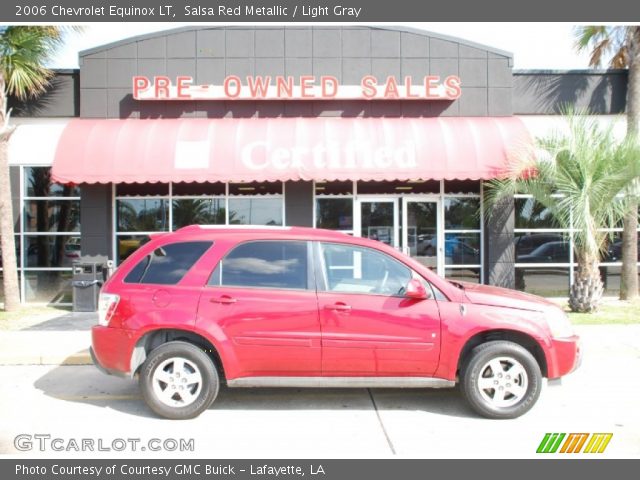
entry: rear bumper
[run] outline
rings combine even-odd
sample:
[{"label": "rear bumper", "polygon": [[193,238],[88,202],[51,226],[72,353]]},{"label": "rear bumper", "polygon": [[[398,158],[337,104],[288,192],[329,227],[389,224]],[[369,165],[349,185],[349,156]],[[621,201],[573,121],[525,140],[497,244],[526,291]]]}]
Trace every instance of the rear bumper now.
[{"label": "rear bumper", "polygon": [[582,361],[582,351],[580,339],[577,336],[560,339],[553,339],[547,357],[547,362],[548,378],[553,379],[561,377],[570,373],[577,369],[580,365]]},{"label": "rear bumper", "polygon": [[135,342],[133,332],[125,329],[113,328],[97,325],[92,328],[92,345],[90,352],[94,365],[104,373],[122,376],[129,376],[130,370],[131,355]]}]

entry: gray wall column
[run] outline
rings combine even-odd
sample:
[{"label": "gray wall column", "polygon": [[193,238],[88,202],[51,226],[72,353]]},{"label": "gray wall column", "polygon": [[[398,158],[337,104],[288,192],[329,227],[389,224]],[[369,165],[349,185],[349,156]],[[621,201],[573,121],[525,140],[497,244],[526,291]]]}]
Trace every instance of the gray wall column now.
[{"label": "gray wall column", "polygon": [[508,288],[515,288],[515,252],[514,237],[515,215],[513,198],[507,198],[499,202],[492,210],[491,215],[487,215],[484,232],[485,256],[485,283]]},{"label": "gray wall column", "polygon": [[308,182],[298,181],[296,182],[290,181],[285,183],[285,224],[288,226],[296,226],[313,227],[313,182]]},{"label": "gray wall column", "polygon": [[92,185],[83,184],[81,187],[81,199],[80,203],[81,215],[81,250],[83,255],[104,255],[112,260],[112,241],[113,237],[112,226],[112,185],[108,184],[104,185],[100,184]]}]

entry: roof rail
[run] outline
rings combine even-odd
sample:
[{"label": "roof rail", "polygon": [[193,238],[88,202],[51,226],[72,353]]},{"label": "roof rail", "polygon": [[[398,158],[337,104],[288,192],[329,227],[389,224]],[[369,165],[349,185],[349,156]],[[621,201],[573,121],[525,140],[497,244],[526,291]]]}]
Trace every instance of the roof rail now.
[{"label": "roof rail", "polygon": [[244,230],[250,229],[251,230],[257,229],[272,230],[291,230],[292,227],[288,226],[259,225],[236,225],[238,224],[230,225],[209,225],[198,224],[182,227],[176,231],[185,231],[199,229],[209,229],[213,230],[217,229],[222,230],[229,230],[233,229]]}]

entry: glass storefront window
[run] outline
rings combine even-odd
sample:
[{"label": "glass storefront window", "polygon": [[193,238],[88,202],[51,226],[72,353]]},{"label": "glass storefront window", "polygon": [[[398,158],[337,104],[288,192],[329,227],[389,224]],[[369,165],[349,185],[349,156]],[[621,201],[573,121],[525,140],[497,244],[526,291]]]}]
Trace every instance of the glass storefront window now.
[{"label": "glass storefront window", "polygon": [[531,232],[525,233],[515,233],[516,263],[568,263],[571,261],[570,242],[569,234],[560,232],[549,232],[543,233]]},{"label": "glass storefront window", "polygon": [[164,199],[120,199],[116,201],[117,215],[117,230],[123,232],[143,232],[168,231],[168,201]]},{"label": "glass storefront window", "polygon": [[229,224],[258,225],[270,225],[279,226],[283,225],[283,198],[261,198],[257,197],[247,198],[238,197],[236,198],[229,198]]},{"label": "glass storefront window", "polygon": [[76,197],[80,196],[80,189],[76,186],[56,184],[51,182],[51,171],[50,167],[24,167],[24,192],[27,197]]},{"label": "glass storefront window", "polygon": [[188,225],[197,224],[206,224],[210,225],[219,224],[225,224],[226,219],[225,198],[219,198],[213,199],[197,198],[195,199],[177,199],[172,202],[173,229],[175,230]]},{"label": "glass storefront window", "polygon": [[368,238],[379,241],[392,246],[396,244],[394,228],[395,208],[395,203],[387,201],[360,201],[361,227],[361,237]]},{"label": "glass storefront window", "polygon": [[72,263],[81,257],[80,187],[73,185],[63,185],[51,182],[51,167],[36,167],[22,166],[23,190],[21,220],[17,225],[16,246],[20,277],[22,298],[28,302],[45,303],[68,304],[72,302],[70,281]]},{"label": "glass storefront window", "polygon": [[352,198],[318,198],[316,201],[316,227],[320,228],[336,230],[353,230],[353,202]]},{"label": "glass storefront window", "polygon": [[457,269],[450,268],[446,268],[445,271],[445,278],[456,281],[461,281],[473,283],[481,283],[481,268],[455,268]]},{"label": "glass storefront window", "polygon": [[134,252],[142,245],[149,241],[149,237],[145,235],[117,235],[117,249],[118,263],[120,263],[124,260]]},{"label": "glass storefront window", "polygon": [[80,202],[77,200],[29,200],[25,201],[24,224],[25,231],[30,232],[80,232]]},{"label": "glass storefront window", "polygon": [[445,233],[445,265],[480,265],[481,261],[480,240],[480,233]]},{"label": "glass storefront window", "polygon": [[569,268],[561,267],[516,267],[515,271],[516,285],[516,289],[544,297],[566,297],[569,293]]},{"label": "glass storefront window", "polygon": [[81,255],[80,236],[54,235],[25,235],[24,240],[24,256],[23,260],[25,268],[71,268],[73,262],[78,260]]},{"label": "glass storefront window", "polygon": [[26,301],[30,302],[60,304],[68,304],[72,303],[72,289],[71,284],[72,276],[72,271],[24,271],[25,283],[25,295]]},{"label": "glass storefront window", "polygon": [[480,198],[471,198],[461,197],[459,198],[445,198],[444,202],[445,216],[445,229],[456,230],[480,230]]},{"label": "glass storefront window", "polygon": [[515,228],[522,229],[534,229],[559,228],[557,223],[547,208],[537,202],[532,198],[515,198]]}]

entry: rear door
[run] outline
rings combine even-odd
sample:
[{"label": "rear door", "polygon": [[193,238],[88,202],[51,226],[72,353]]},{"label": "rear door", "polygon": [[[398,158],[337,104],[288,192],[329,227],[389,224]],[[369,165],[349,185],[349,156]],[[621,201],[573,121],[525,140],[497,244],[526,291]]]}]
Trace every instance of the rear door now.
[{"label": "rear door", "polygon": [[310,244],[304,241],[265,240],[242,243],[235,247],[219,262],[201,296],[198,311],[198,326],[212,332],[217,331],[227,344],[227,353],[233,357],[226,374],[232,378],[251,376],[296,376],[319,375],[321,370],[320,329]]}]

